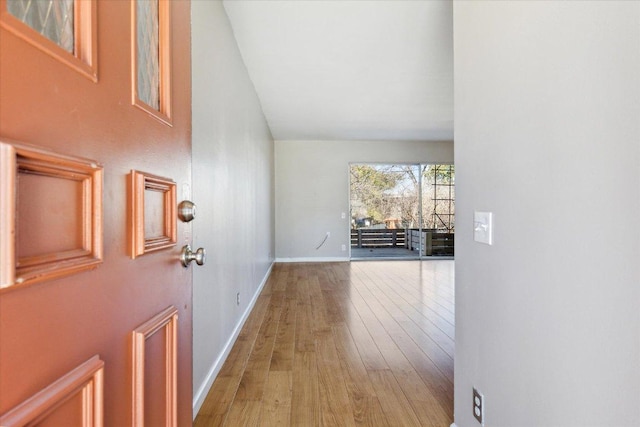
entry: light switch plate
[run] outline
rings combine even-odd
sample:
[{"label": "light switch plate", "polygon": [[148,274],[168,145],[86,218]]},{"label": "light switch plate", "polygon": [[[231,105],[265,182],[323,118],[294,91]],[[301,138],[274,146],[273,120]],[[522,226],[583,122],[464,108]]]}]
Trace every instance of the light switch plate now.
[{"label": "light switch plate", "polygon": [[493,216],[492,212],[480,212],[476,211],[474,214],[474,240],[477,242],[492,245],[493,241],[493,226],[492,222]]}]

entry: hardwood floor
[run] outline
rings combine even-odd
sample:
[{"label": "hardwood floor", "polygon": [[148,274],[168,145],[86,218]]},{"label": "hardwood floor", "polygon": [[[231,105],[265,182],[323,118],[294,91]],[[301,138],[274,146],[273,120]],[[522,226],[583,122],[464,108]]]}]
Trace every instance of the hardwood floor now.
[{"label": "hardwood floor", "polygon": [[345,263],[276,264],[269,279],[195,420],[195,427],[212,426],[421,426],[448,427],[453,421],[454,289],[454,261],[368,261]]}]

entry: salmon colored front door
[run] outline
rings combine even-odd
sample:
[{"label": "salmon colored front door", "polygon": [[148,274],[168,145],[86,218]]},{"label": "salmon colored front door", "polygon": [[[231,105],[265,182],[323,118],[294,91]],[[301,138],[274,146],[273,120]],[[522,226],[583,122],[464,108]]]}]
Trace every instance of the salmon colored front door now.
[{"label": "salmon colored front door", "polygon": [[[181,248],[190,242],[190,224],[177,219],[177,204],[191,195],[190,3],[186,0],[40,0],[36,1],[0,0],[0,60],[0,326],[0,425],[85,426],[187,426],[192,421],[191,269],[180,264]],[[51,18],[60,20],[52,30]]]}]

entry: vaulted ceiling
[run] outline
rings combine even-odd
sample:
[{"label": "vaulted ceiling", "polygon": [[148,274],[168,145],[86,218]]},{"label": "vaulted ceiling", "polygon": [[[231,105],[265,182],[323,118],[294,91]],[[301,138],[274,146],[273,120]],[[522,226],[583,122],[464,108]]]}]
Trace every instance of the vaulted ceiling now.
[{"label": "vaulted ceiling", "polygon": [[453,54],[452,1],[444,0],[226,0],[224,4],[243,58],[260,100],[275,140],[453,140]]}]

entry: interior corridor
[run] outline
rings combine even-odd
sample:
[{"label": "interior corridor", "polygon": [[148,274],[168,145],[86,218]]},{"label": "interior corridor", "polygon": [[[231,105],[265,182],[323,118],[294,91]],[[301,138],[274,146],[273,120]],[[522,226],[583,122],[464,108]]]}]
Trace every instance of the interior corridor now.
[{"label": "interior corridor", "polygon": [[342,263],[304,263],[276,264],[229,356],[206,399],[195,422],[195,426],[270,426],[279,425],[302,426],[330,425],[409,426],[449,426],[453,420],[454,291],[454,261],[377,261]]}]

